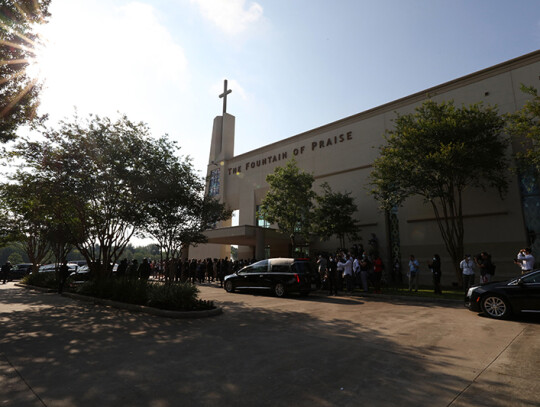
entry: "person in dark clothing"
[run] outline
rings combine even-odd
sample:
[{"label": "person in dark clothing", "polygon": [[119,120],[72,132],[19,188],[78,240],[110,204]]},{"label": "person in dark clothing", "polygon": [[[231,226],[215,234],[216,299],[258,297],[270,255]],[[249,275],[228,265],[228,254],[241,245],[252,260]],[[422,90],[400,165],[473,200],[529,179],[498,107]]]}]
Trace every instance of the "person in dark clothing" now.
[{"label": "person in dark clothing", "polygon": [[1,267],[0,271],[1,277],[3,280],[3,284],[6,284],[9,277],[9,273],[10,273],[12,267],[10,262],[8,261]]},{"label": "person in dark clothing", "polygon": [[127,258],[124,258],[120,263],[117,269],[117,270],[116,274],[118,278],[125,278],[127,273],[128,266],[128,262]]},{"label": "person in dark clothing", "polygon": [[329,293],[329,295],[333,295],[338,296],[338,281],[339,277],[338,276],[337,263],[334,258],[330,257],[327,261],[327,282]]},{"label": "person in dark clothing", "polygon": [[209,283],[213,281],[214,280],[213,275],[213,263],[211,258],[207,258],[205,266],[206,266],[206,277]]},{"label": "person in dark clothing", "polygon": [[475,257],[475,261],[480,271],[480,283],[486,283],[490,282],[493,275],[493,264],[491,260],[491,255],[486,252],[482,252],[477,256]]},{"label": "person in dark clothing", "polygon": [[61,294],[63,292],[64,286],[70,274],[70,271],[68,266],[67,265],[67,261],[64,261],[60,267],[59,270],[59,275],[60,279],[59,284],[59,288],[58,292]]},{"label": "person in dark clothing", "polygon": [[432,273],[434,288],[434,293],[437,294],[442,294],[441,287],[440,288],[441,274],[441,262],[440,257],[438,254],[434,254],[433,258],[428,264],[428,265]]},{"label": "person in dark clothing", "polygon": [[194,259],[192,259],[189,266],[189,279],[191,283],[191,284],[195,284],[196,279],[197,265],[197,261]]},{"label": "person in dark clothing", "polygon": [[227,258],[218,260],[217,269],[217,276],[219,280],[220,284],[220,287],[223,287],[224,279],[227,269],[228,265],[227,264]]},{"label": "person in dark clothing", "polygon": [[139,278],[146,281],[148,280],[151,274],[151,268],[147,258],[144,258],[138,270]]},{"label": "person in dark clothing", "polygon": [[139,265],[137,260],[135,259],[133,259],[132,264],[128,267],[127,272],[127,278],[131,280],[135,280],[138,279],[138,273]]}]

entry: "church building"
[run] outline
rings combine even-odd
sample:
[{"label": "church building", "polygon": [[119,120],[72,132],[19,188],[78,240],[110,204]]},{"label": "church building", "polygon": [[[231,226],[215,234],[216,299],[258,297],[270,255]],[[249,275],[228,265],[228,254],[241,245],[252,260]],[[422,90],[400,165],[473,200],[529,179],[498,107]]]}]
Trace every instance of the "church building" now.
[{"label": "church building", "polygon": [[[226,112],[227,82],[222,96],[224,104],[223,114],[214,119],[208,169],[207,194],[217,198],[237,214],[238,225],[233,226],[230,220],[216,225],[215,229],[206,232],[209,244],[190,247],[188,257],[193,258],[222,258],[231,256],[231,245],[238,246],[238,259],[262,259],[272,257],[289,256],[289,237],[277,232],[277,227],[257,218],[257,210],[269,188],[266,179],[267,175],[294,158],[300,168],[315,177],[314,188],[317,193],[321,192],[320,185],[327,182],[335,192],[351,192],[359,211],[354,216],[359,220],[361,240],[349,243],[349,248],[361,243],[365,248],[373,237],[377,238],[379,251],[387,270],[397,258],[405,268],[411,253],[419,260],[426,277],[428,272],[427,263],[435,253],[441,255],[444,285],[455,281],[452,264],[441,237],[432,208],[419,197],[409,198],[403,206],[389,212],[382,211],[377,202],[368,192],[369,175],[387,130],[392,129],[396,113],[407,114],[429,99],[439,102],[454,100],[456,106],[483,102],[484,106],[497,106],[500,114],[514,112],[522,107],[528,96],[519,89],[522,84],[540,89],[540,50],[519,57],[385,104],[239,155],[234,155],[235,117]],[[519,274],[519,269],[512,261],[519,249],[530,245],[536,258],[540,257],[540,208],[540,190],[536,179],[525,178],[509,172],[509,189],[505,197],[501,198],[496,190],[467,190],[464,201],[465,235],[465,252],[473,254],[488,251],[497,267],[497,279]],[[340,246],[337,238],[324,242],[313,240],[305,250],[312,258],[321,251],[333,252]],[[508,153],[512,154],[520,145],[508,145]]]}]

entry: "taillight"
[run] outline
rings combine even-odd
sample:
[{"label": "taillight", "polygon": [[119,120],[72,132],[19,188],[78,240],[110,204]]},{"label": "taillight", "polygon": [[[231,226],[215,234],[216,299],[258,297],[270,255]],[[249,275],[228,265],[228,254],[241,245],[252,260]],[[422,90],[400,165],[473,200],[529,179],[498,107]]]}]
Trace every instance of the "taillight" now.
[{"label": "taillight", "polygon": [[296,279],[297,283],[300,283],[300,278],[298,274],[295,274]]}]

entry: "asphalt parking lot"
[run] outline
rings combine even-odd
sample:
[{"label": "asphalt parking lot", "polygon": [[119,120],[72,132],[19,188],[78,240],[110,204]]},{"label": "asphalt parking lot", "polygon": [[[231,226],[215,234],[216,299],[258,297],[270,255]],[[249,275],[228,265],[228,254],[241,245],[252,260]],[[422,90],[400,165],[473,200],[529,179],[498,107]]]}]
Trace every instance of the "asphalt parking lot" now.
[{"label": "asphalt parking lot", "polygon": [[0,406],[146,406],[153,407],[188,406],[540,406],[540,319],[495,321],[468,311],[459,303],[415,302],[385,297],[332,297],[320,296],[279,298],[253,294],[229,294],[215,286],[201,287],[201,298],[214,300],[225,311],[222,315],[201,319],[171,319],[129,312],[20,288],[10,284],[0,286]]}]

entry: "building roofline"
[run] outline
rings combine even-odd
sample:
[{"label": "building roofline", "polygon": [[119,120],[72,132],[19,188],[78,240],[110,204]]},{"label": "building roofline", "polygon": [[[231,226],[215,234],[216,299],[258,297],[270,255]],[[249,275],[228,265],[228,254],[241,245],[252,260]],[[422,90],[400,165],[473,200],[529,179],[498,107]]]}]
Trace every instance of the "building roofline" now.
[{"label": "building roofline", "polygon": [[532,52],[466,75],[412,94],[378,106],[364,111],[309,130],[283,139],[233,157],[227,161],[240,160],[246,156],[272,149],[279,144],[293,142],[309,134],[315,134],[345,125],[348,122],[354,122],[396,109],[419,101],[463,86],[472,83],[510,71],[520,67],[529,65],[532,63],[540,61],[540,49]]}]

